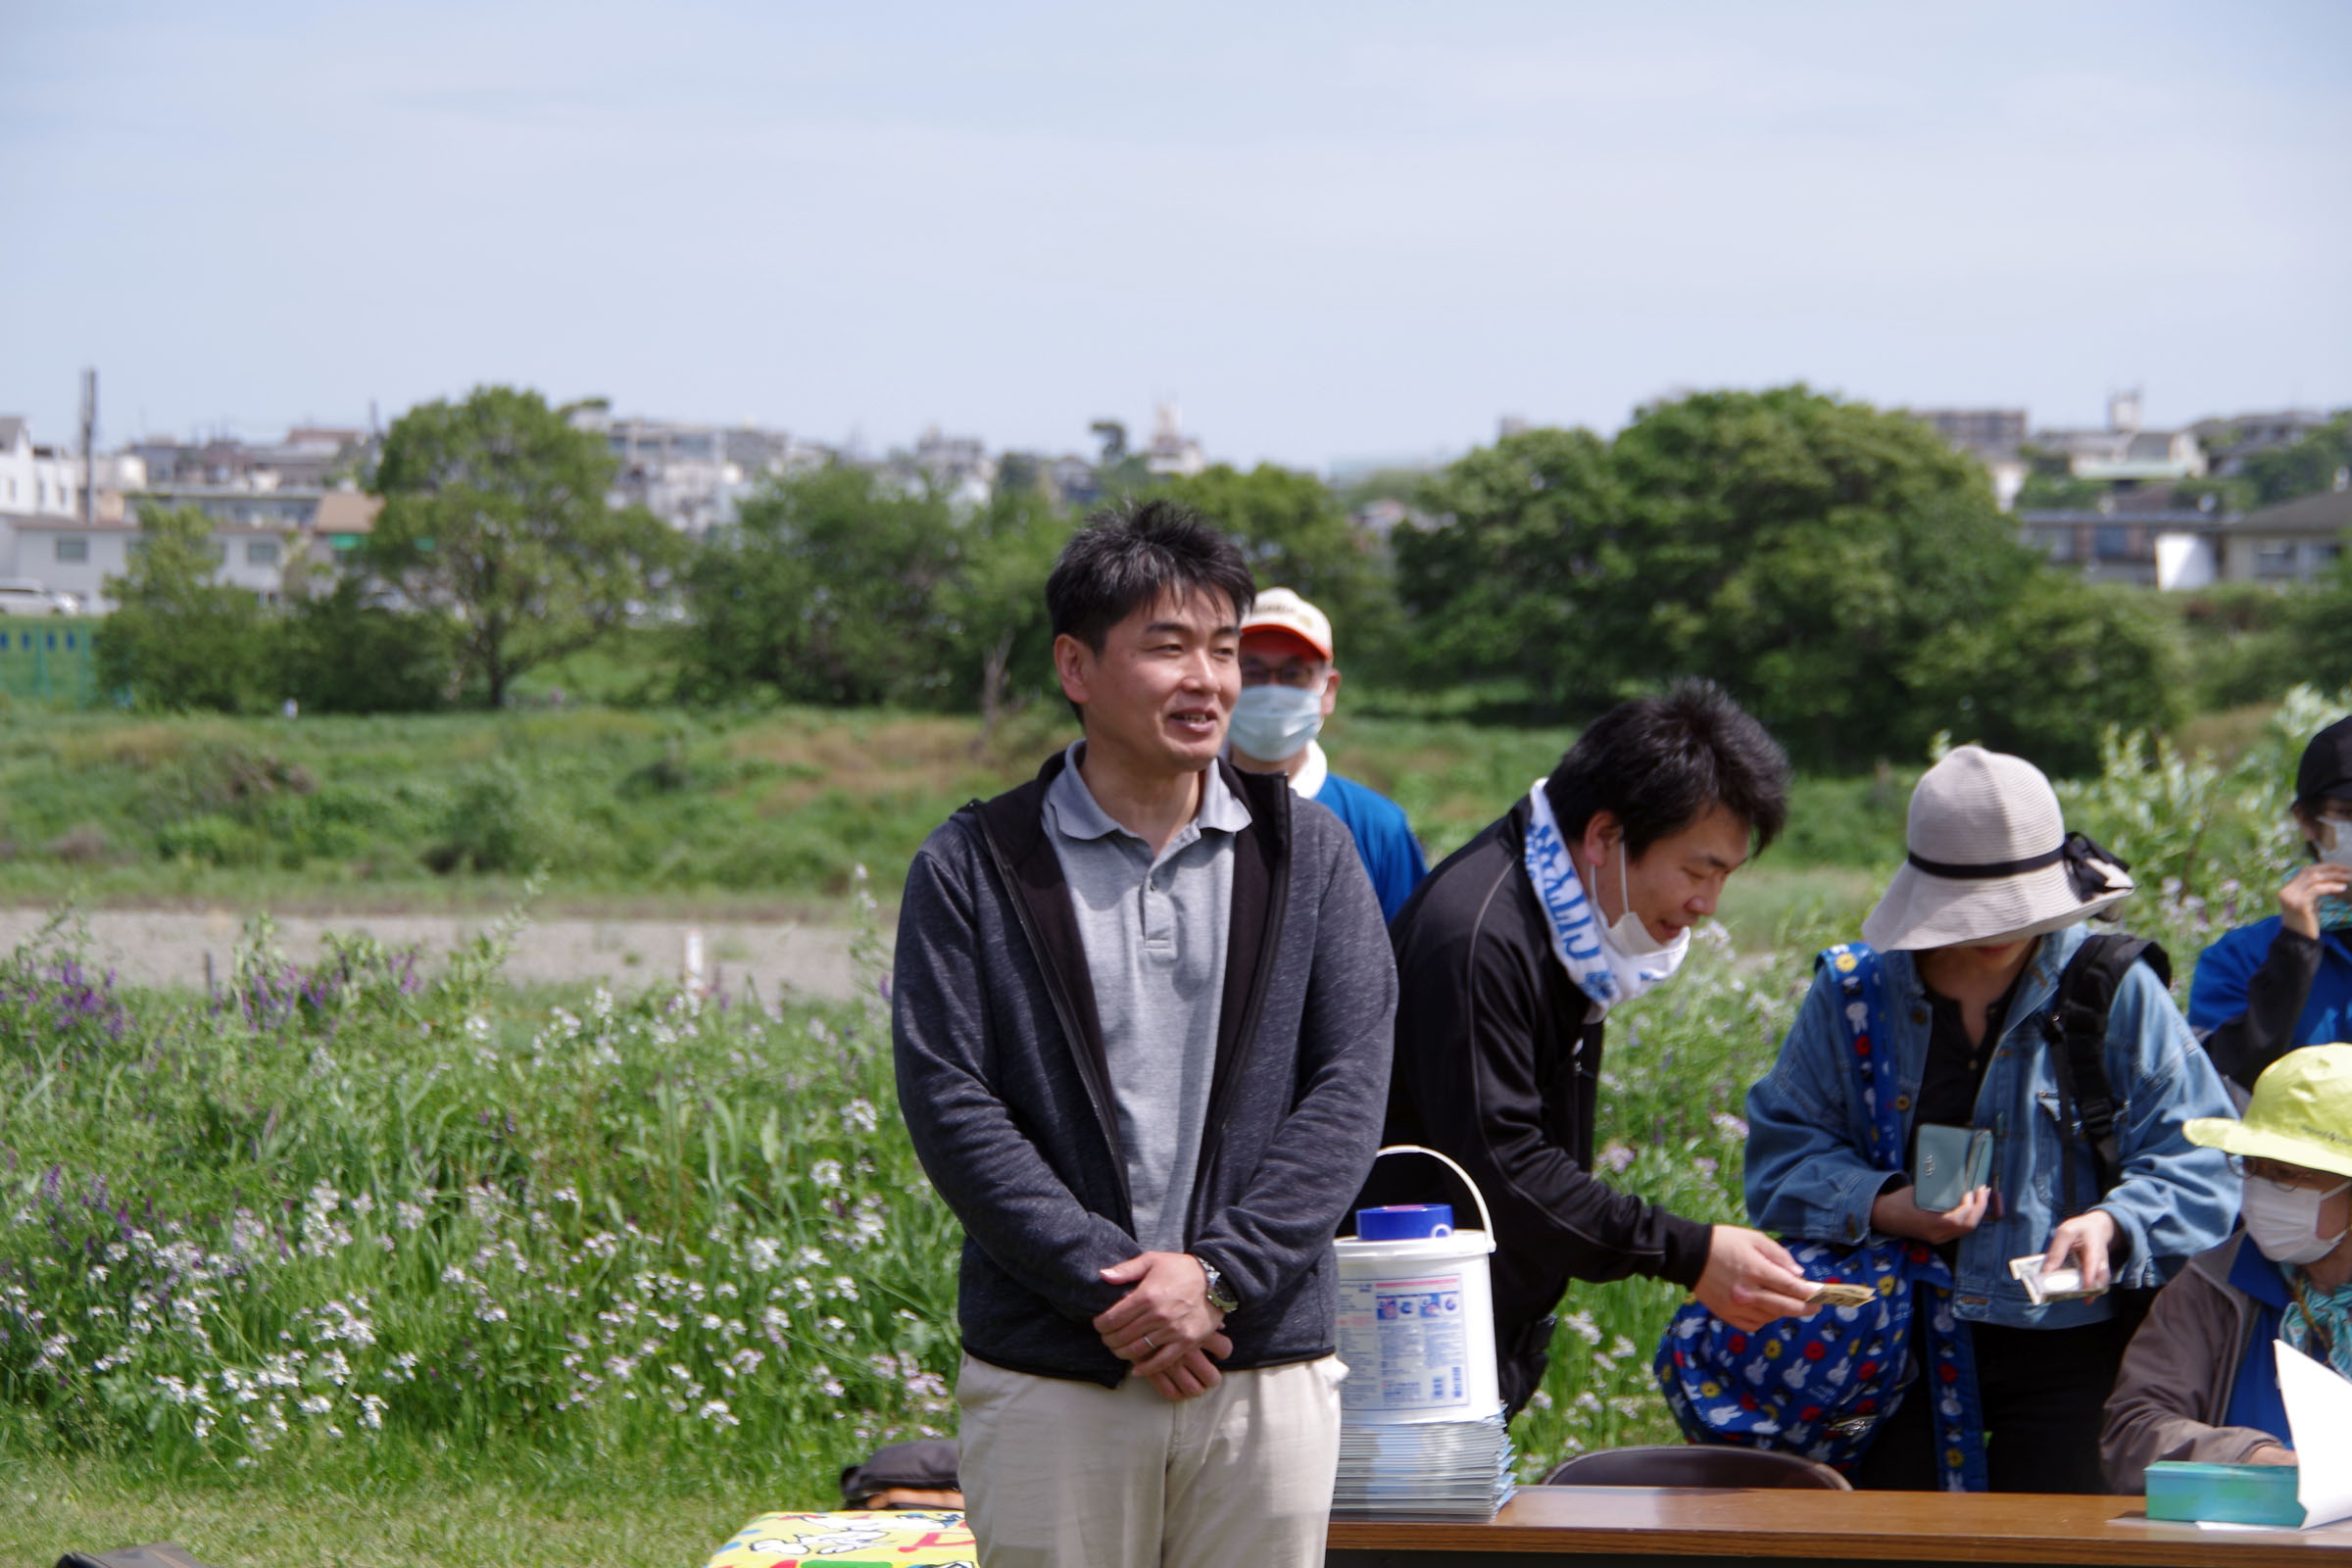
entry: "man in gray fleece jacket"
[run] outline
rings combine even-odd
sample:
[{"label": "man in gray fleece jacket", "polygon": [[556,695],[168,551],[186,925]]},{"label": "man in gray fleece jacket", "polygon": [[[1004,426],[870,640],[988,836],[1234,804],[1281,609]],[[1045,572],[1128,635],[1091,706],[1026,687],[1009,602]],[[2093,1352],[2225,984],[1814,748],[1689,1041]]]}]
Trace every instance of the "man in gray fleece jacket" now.
[{"label": "man in gray fleece jacket", "polygon": [[917,1154],[966,1230],[959,1286],[961,1478],[986,1567],[1321,1563],[1340,1425],[1331,1238],[1370,1166],[1385,1105],[1396,979],[1377,902],[1345,825],[1274,775],[1240,774],[1217,758],[1239,683],[1238,629],[1254,585],[1236,547],[1179,507],[1155,502],[1100,515],[1067,546],[1048,587],[1057,671],[1085,736],[1021,788],[961,809],[928,839],[909,869],[899,929],[893,1005],[900,1100]]}]

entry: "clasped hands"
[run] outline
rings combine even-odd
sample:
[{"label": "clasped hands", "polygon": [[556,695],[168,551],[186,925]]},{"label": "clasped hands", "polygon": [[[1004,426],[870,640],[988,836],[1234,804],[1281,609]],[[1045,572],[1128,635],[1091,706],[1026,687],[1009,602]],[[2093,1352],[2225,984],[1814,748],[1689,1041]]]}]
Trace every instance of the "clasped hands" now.
[{"label": "clasped hands", "polygon": [[1208,1302],[1206,1278],[1200,1261],[1187,1253],[1151,1251],[1100,1271],[1103,1280],[1134,1288],[1092,1322],[1108,1349],[1150,1380],[1162,1396],[1174,1402],[1199,1396],[1222,1380],[1212,1358],[1230,1356],[1233,1345],[1222,1332],[1224,1314]]}]

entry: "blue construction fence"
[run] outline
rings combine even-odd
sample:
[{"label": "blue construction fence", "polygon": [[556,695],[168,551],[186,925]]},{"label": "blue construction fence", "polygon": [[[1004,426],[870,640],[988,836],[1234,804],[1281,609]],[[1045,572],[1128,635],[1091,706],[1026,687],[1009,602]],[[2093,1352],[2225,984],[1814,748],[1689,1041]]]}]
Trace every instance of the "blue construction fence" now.
[{"label": "blue construction fence", "polygon": [[103,618],[87,616],[0,616],[0,692],[10,702],[68,709],[89,709],[103,703],[95,664],[93,643]]}]

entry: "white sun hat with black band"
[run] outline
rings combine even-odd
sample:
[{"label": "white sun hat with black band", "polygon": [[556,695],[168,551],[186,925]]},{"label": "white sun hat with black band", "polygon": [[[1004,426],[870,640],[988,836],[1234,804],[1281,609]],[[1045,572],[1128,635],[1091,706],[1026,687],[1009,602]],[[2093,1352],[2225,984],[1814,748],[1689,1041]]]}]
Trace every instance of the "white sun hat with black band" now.
[{"label": "white sun hat with black band", "polygon": [[2067,833],[2056,794],[2044,774],[2028,760],[1971,746],[1957,747],[1921,777],[1909,804],[1906,830],[1907,859],[1862,926],[1864,942],[1881,951],[1915,951],[1968,943],[1990,945],[2023,940],[2072,925],[2112,906],[2134,890],[2126,864],[2080,833]]}]

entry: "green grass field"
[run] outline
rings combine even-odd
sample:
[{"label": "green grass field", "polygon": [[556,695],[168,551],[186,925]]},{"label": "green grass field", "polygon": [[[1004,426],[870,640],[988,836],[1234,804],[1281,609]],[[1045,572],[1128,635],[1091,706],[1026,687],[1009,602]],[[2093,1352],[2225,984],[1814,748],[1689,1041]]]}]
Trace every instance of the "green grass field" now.
[{"label": "green grass field", "polygon": [[[965,800],[1006,789],[1076,733],[1062,714],[1032,709],[983,744],[976,721],[944,715],[790,710],[750,715],[612,708],[398,717],[275,719],[16,712],[0,725],[0,898],[19,904],[209,905],[259,912],[504,907],[543,868],[546,910],[841,918],[858,865],[887,901],[923,835]],[[1570,731],[1485,726],[1458,719],[1343,716],[1328,736],[1336,766],[1399,800],[1436,859],[1509,807],[1556,759]],[[1810,898],[1825,878],[1841,894],[1896,852],[1907,775],[1803,781],[1788,835],[1739,887],[1731,915],[1747,941],[1784,906]]]},{"label": "green grass field", "polygon": [[68,1547],[89,1551],[172,1540],[220,1568],[695,1568],[741,1524],[773,1506],[760,1487],[618,1462],[601,1475],[551,1482],[485,1474],[470,1465],[434,1479],[395,1485],[313,1481],[294,1476],[265,1486],[233,1479],[169,1477],[119,1461],[40,1459],[0,1461],[0,1568],[49,1568]]}]

